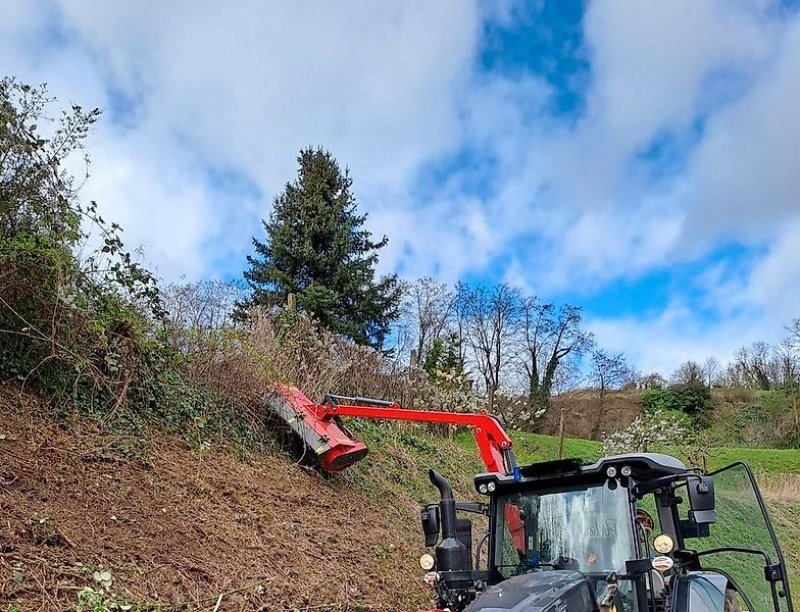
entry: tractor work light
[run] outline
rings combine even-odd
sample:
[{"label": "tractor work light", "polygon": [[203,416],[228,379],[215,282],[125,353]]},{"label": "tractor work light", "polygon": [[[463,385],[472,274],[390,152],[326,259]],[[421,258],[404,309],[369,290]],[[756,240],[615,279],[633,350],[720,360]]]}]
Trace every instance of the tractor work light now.
[{"label": "tractor work light", "polygon": [[612,466],[611,466],[607,468],[606,473],[607,477],[610,478],[615,478],[617,475],[617,471],[616,467]]},{"label": "tractor work light", "polygon": [[478,486],[478,492],[482,494],[486,494],[488,491],[488,487],[486,483],[483,483]]},{"label": "tractor work light", "polygon": [[665,534],[661,534],[656,537],[653,542],[653,546],[656,551],[664,555],[672,551],[674,547],[674,542],[671,536]]},{"label": "tractor work light", "polygon": [[419,564],[421,568],[427,572],[428,571],[432,570],[435,564],[435,560],[433,556],[428,553],[424,553],[426,554],[421,555],[419,559]]},{"label": "tractor work light", "polygon": [[487,487],[487,489],[490,493],[495,491],[496,489],[496,483],[494,482],[490,482],[486,485]]},{"label": "tractor work light", "polygon": [[630,477],[632,473],[632,468],[627,465],[622,467],[620,471],[622,476],[625,477]]}]

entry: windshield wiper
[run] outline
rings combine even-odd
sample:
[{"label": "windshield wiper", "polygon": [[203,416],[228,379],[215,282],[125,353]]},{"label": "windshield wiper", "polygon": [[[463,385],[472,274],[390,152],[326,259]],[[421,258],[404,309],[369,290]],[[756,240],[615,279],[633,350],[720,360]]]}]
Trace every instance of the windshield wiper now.
[{"label": "windshield wiper", "polygon": [[549,562],[524,563],[514,564],[499,564],[494,567],[498,568],[511,567],[515,568],[536,569],[540,567],[549,567],[555,569],[566,569],[565,564],[571,559],[565,558],[563,562],[557,562],[553,563]]}]

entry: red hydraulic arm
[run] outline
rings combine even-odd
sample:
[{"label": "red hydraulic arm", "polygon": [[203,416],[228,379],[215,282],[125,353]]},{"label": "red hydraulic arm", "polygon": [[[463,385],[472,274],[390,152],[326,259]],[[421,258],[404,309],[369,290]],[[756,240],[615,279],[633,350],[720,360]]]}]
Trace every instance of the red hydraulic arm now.
[{"label": "red hydraulic arm", "polygon": [[441,411],[403,409],[398,403],[362,398],[345,398],[327,395],[324,402],[316,406],[315,414],[319,420],[328,420],[338,416],[345,416],[367,418],[463,425],[471,428],[484,463],[488,472],[510,473],[514,466],[510,464],[512,441],[496,418],[486,413],[456,413]]},{"label": "red hydraulic arm", "polygon": [[267,394],[266,400],[274,413],[285,421],[304,442],[307,448],[318,456],[320,465],[325,471],[340,472],[367,455],[366,446],[351,436],[338,417],[353,417],[462,425],[471,428],[487,471],[501,473],[510,473],[515,466],[512,449],[512,442],[497,418],[485,413],[456,413],[441,411],[403,409],[398,403],[366,398],[327,395],[321,404],[315,404],[296,387],[280,385]]},{"label": "red hydraulic arm", "polygon": [[[483,413],[454,413],[441,411],[415,410],[403,409],[398,403],[366,398],[349,398],[327,395],[323,402],[315,407],[315,415],[322,422],[329,421],[339,416],[346,416],[376,419],[384,419],[464,425],[471,428],[487,471],[506,474],[511,473],[516,465],[512,450],[512,441],[496,417]],[[515,506],[508,503],[505,507],[505,519],[513,542],[518,550],[525,551],[524,528],[519,509]],[[347,457],[337,456],[337,449],[333,448],[322,459],[323,467],[326,463],[333,464]]]}]

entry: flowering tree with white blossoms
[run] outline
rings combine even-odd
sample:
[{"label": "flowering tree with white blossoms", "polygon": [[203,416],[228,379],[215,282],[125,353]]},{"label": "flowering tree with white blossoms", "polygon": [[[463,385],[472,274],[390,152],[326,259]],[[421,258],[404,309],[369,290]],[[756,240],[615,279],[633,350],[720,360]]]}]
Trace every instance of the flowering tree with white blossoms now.
[{"label": "flowering tree with white blossoms", "polygon": [[625,429],[612,433],[604,432],[602,436],[603,452],[604,456],[633,452],[651,452],[665,446],[676,446],[685,444],[691,433],[686,424],[673,413],[658,410],[651,413],[643,413],[638,417]]}]

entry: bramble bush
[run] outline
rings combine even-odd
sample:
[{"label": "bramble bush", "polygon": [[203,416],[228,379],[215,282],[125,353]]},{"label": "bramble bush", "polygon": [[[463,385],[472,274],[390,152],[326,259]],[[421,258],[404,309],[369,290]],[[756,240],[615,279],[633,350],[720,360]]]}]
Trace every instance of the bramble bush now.
[{"label": "bramble bush", "polygon": [[[109,224],[99,215],[96,203],[83,204],[78,197],[80,184],[65,168],[81,157],[88,171],[89,160],[84,151],[85,140],[101,113],[97,109],[86,111],[75,104],[56,119],[48,113],[54,100],[47,96],[46,87],[31,87],[6,77],[0,81],[0,381],[14,379],[60,398],[71,398],[76,404],[114,411],[137,397],[147,397],[144,387],[154,381],[164,356],[158,336],[158,320],[164,315],[155,278],[124,249],[117,224]],[[100,245],[94,250],[88,249],[90,229]]]}]

